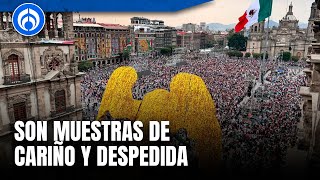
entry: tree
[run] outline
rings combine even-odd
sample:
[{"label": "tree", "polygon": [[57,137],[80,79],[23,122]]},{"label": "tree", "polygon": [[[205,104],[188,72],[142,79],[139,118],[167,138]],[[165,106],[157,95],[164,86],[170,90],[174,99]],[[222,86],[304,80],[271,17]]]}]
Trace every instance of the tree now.
[{"label": "tree", "polygon": [[229,57],[235,57],[235,55],[234,51],[228,51],[227,54]]},{"label": "tree", "polygon": [[92,61],[80,61],[78,65],[78,69],[80,72],[84,72],[93,67],[93,65]]},{"label": "tree", "polygon": [[291,53],[289,52],[283,52],[283,58],[282,56],[283,61],[289,61],[291,58]]},{"label": "tree", "polygon": [[243,53],[239,51],[228,51],[227,54],[229,57],[239,57],[237,58],[243,57]]},{"label": "tree", "polygon": [[[264,53],[261,53],[261,59],[263,59]],[[265,58],[268,59],[268,54],[267,52]]]},{"label": "tree", "polygon": [[259,53],[253,53],[253,58],[257,59],[261,58],[261,54]]},{"label": "tree", "polygon": [[239,58],[243,57],[243,53],[239,51],[235,51],[235,56]]},{"label": "tree", "polygon": [[224,40],[218,40],[217,43],[219,47],[223,47],[224,45]]},{"label": "tree", "polygon": [[228,46],[232,49],[234,49],[240,51],[244,51],[246,50],[246,46],[247,38],[242,35],[238,33],[237,33],[230,35],[228,38]]},{"label": "tree", "polygon": [[167,56],[171,54],[171,48],[165,47],[167,48],[161,48],[160,51],[161,55],[167,55]]},{"label": "tree", "polygon": [[292,61],[298,62],[299,61],[299,57],[297,56],[292,56]]},{"label": "tree", "polygon": [[245,57],[247,58],[251,57],[251,53],[247,52],[246,54],[245,52]]},{"label": "tree", "polygon": [[128,50],[126,48],[123,52],[122,57],[125,59],[129,59],[130,54]]},{"label": "tree", "polygon": [[205,46],[205,48],[210,48],[214,47],[214,42],[212,41],[208,41]]}]

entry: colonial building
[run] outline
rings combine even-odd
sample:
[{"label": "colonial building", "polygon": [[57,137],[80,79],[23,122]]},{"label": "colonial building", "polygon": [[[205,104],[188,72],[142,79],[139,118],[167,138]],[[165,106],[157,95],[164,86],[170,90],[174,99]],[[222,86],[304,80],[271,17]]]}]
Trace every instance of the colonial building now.
[{"label": "colonial building", "polygon": [[313,32],[314,34],[315,40],[313,41],[309,56],[310,60],[307,61],[309,65],[304,71],[307,76],[307,84],[305,87],[301,87],[300,94],[303,98],[303,136],[301,140],[301,144],[309,151],[308,155],[311,165],[316,165],[318,168],[320,164],[320,101],[320,43],[319,45],[320,39],[320,2],[317,1],[312,4],[311,18],[312,24],[314,24]]},{"label": "colonial building", "polygon": [[130,31],[128,27],[122,26],[117,24],[113,24],[97,23],[94,18],[82,18],[73,24],[74,28],[75,38],[76,42],[75,51],[75,60],[88,60],[93,61],[93,65],[103,65],[121,62],[124,59],[119,55],[125,50],[127,46],[130,42]]},{"label": "colonial building", "polygon": [[166,26],[162,20],[150,20],[146,18],[140,17],[135,17],[131,18],[131,23],[132,33],[135,35],[132,35],[133,39],[132,38],[133,46],[133,52],[140,54],[144,54],[149,53],[155,50],[159,50],[158,51],[162,48],[174,46],[178,45],[177,44],[177,36],[176,29],[172,27]]},{"label": "colonial building", "polygon": [[203,33],[193,32],[187,31],[189,32],[182,31],[178,31],[177,34],[177,47],[184,48],[187,50],[191,51],[195,51],[200,49],[201,47],[201,34]]},{"label": "colonial building", "polygon": [[[46,13],[46,23],[41,33],[36,36],[30,37],[24,37],[17,33],[12,27],[11,18],[12,13],[0,13],[0,136],[11,131],[11,126],[15,121],[44,120],[82,120],[82,111],[80,83],[82,74],[78,72],[77,63],[74,57],[75,48],[74,44],[73,23],[73,13]],[[61,27],[58,25],[59,17],[62,21]]]},{"label": "colonial building", "polygon": [[[289,10],[285,16],[279,21],[279,27],[274,27],[270,29],[268,46],[266,42],[266,37],[265,22],[258,23],[252,26],[249,31],[249,36],[247,44],[247,52],[254,53],[262,53],[267,50],[270,58],[276,58],[283,52],[291,52],[292,55],[301,58],[306,56],[308,51],[308,47],[310,46],[312,39],[312,32],[308,29],[300,29],[297,22],[299,22],[293,13],[293,5],[290,3]],[[312,15],[309,22],[309,27],[311,27],[312,21]]]}]

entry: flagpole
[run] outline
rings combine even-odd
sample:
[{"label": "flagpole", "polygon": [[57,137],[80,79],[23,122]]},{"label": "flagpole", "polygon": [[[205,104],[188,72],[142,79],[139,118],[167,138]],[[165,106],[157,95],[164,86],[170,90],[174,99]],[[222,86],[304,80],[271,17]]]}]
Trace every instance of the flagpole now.
[{"label": "flagpole", "polygon": [[[270,31],[269,25],[270,21],[270,17],[268,17],[267,26],[266,44],[265,48],[263,48],[264,50],[263,55],[263,59],[261,63],[260,70],[261,75],[260,76],[260,83],[263,84],[264,84],[264,80],[263,80],[265,73],[264,75],[265,71],[265,68],[266,54],[268,50],[269,42],[268,43],[269,39],[269,29]],[[266,50],[264,49],[267,48]]]}]

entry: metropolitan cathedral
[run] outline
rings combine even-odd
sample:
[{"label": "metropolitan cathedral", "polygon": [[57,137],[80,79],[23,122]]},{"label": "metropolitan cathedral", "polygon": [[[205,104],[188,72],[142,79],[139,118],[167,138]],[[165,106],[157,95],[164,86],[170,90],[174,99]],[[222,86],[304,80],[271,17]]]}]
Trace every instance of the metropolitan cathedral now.
[{"label": "metropolitan cathedral", "polygon": [[296,56],[300,58],[306,58],[307,56],[308,50],[314,38],[313,30],[312,29],[316,15],[317,8],[315,3],[313,3],[311,9],[311,13],[307,29],[301,29],[298,25],[299,21],[294,15],[292,2],[287,13],[279,22],[279,26],[270,28],[269,39],[267,44],[266,42],[267,30],[265,27],[266,22],[262,22],[254,25],[249,29],[249,35],[247,43],[247,52],[254,53],[262,53],[265,51],[267,51],[270,58],[275,59],[280,56],[284,52],[291,52],[292,56]]}]

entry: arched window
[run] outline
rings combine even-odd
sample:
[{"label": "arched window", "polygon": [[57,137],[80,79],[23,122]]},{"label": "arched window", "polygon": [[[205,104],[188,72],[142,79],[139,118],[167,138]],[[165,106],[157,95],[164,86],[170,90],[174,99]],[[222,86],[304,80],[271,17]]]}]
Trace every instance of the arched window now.
[{"label": "arched window", "polygon": [[61,91],[56,91],[55,94],[55,105],[56,113],[61,113],[66,111],[66,104],[65,91],[63,90],[59,90]]},{"label": "arched window", "polygon": [[13,54],[8,57],[8,72],[10,76],[12,81],[19,81],[20,79],[20,72],[19,63],[19,59],[18,55]]},{"label": "arched window", "polygon": [[255,27],[254,30],[255,28],[254,32],[257,32],[258,27],[256,25]]}]

